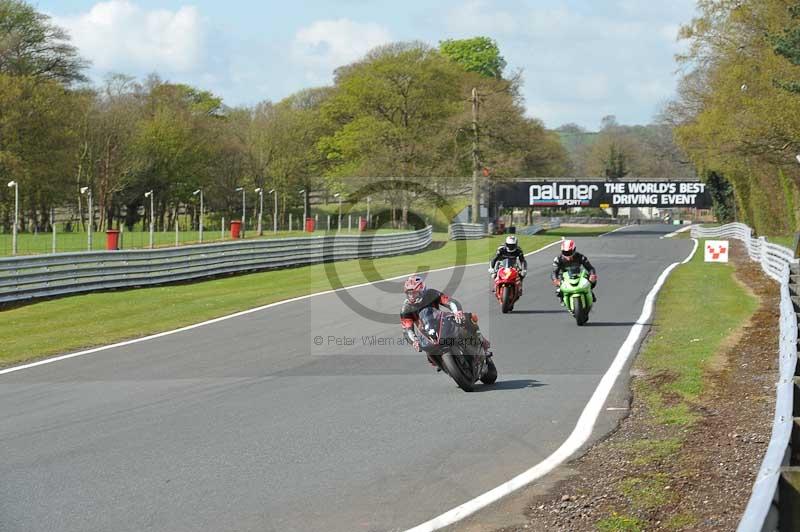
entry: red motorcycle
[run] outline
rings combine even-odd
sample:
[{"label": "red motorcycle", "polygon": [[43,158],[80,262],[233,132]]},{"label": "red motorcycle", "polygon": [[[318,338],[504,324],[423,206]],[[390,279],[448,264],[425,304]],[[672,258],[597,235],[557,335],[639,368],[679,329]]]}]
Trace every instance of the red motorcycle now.
[{"label": "red motorcycle", "polygon": [[507,259],[502,262],[497,270],[494,283],[494,291],[503,313],[508,313],[512,311],[515,303],[522,296],[522,277],[518,268],[509,264],[511,260]]}]

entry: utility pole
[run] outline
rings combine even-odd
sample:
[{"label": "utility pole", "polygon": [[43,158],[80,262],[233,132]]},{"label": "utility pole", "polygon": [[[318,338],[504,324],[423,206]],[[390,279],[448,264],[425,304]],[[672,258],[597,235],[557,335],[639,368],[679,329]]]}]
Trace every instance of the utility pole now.
[{"label": "utility pole", "polygon": [[472,194],[472,214],[471,219],[472,223],[478,223],[479,219],[480,198],[479,181],[480,171],[479,148],[478,111],[479,105],[477,88],[472,88],[472,129],[473,133],[472,152],[473,171]]}]

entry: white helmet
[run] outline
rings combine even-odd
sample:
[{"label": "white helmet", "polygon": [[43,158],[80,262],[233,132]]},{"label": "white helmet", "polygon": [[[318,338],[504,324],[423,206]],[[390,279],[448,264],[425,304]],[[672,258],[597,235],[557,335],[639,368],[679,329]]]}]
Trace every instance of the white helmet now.
[{"label": "white helmet", "polygon": [[517,248],[517,237],[514,235],[509,235],[505,240],[505,247],[510,251],[515,251]]}]

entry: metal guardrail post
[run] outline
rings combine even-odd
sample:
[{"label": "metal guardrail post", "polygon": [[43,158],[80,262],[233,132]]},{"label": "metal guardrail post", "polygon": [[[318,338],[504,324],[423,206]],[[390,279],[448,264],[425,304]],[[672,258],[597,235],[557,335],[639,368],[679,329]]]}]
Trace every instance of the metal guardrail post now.
[{"label": "metal guardrail post", "polygon": [[800,530],[800,467],[786,467],[782,469],[779,481],[778,493],[779,501],[779,515],[778,530],[783,531],[795,531]]}]

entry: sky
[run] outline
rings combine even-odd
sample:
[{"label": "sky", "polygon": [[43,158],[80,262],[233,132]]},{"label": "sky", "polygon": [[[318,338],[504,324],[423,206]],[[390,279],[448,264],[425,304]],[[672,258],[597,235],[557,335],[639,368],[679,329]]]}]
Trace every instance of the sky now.
[{"label": "sky", "polygon": [[250,105],[266,100],[277,101],[302,88],[332,84],[333,69],[356,60],[376,46],[389,42],[419,40],[434,46],[444,39],[485,35],[496,40],[508,64],[507,73],[522,70],[527,115],[541,119],[550,129],[571,122],[596,131],[603,116],[615,115],[622,124],[648,124],[674,94],[678,75],[674,57],[685,45],[677,40],[678,28],[693,17],[695,0],[579,0],[567,1],[545,0],[396,0],[391,2],[358,0],[243,1],[239,0],[31,0],[33,5],[69,31],[82,56],[92,61],[90,77],[99,82],[110,73],[123,73],[141,78],[155,72],[168,81],[192,84],[220,95],[229,106]]}]

